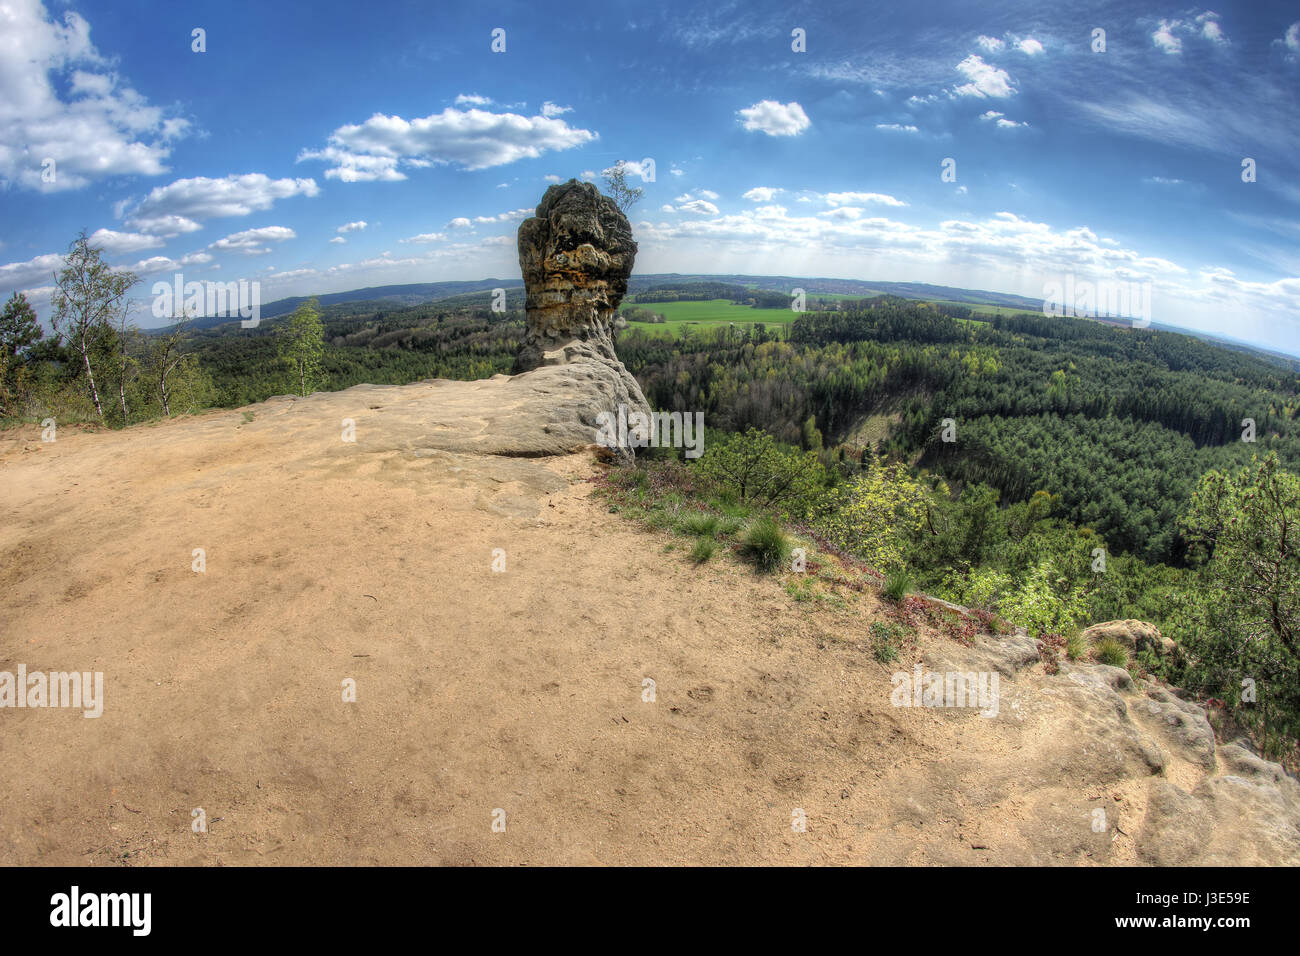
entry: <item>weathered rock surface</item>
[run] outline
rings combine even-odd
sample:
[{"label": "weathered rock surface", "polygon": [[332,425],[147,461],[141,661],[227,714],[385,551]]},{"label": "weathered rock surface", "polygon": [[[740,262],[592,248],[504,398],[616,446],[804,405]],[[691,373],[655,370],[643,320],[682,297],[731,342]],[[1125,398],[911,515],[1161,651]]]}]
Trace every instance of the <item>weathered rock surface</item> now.
[{"label": "weathered rock surface", "polygon": [[518,234],[519,259],[526,289],[526,334],[514,368],[517,373],[553,366],[589,367],[612,394],[592,410],[592,424],[595,412],[608,411],[617,414],[619,404],[631,411],[650,412],[636,379],[623,367],[615,352],[613,336],[617,321],[616,311],[625,293],[637,250],[629,222],[614,202],[591,184],[574,180],[548,188],[534,216],[521,224]]},{"label": "weathered rock surface", "polygon": [[1164,637],[1154,625],[1136,620],[1113,620],[1092,625],[1083,632],[1083,636],[1088,643],[1094,646],[1107,638],[1114,639],[1126,649],[1131,657],[1140,651],[1149,649],[1159,654],[1171,654],[1175,646],[1172,640]]},{"label": "weathered rock surface", "polygon": [[[1030,655],[1031,642],[1022,636],[981,635],[971,648],[947,647],[926,662],[935,671],[995,670],[1003,677],[999,714],[989,721],[996,743],[975,754],[948,755],[944,768],[932,768],[933,787],[950,789],[963,797],[957,823],[965,832],[985,834],[978,822],[988,810],[1029,808],[1029,816],[1015,815],[1007,831],[980,840],[988,845],[988,863],[1137,862],[1158,865],[1300,865],[1300,784],[1277,764],[1260,758],[1245,740],[1219,747],[1203,707],[1149,681],[1136,680],[1124,669],[1104,665],[1061,662],[1059,674],[1047,676]],[[1131,635],[1156,630],[1140,622],[1120,622]],[[979,726],[980,717],[967,712],[950,716]]]}]

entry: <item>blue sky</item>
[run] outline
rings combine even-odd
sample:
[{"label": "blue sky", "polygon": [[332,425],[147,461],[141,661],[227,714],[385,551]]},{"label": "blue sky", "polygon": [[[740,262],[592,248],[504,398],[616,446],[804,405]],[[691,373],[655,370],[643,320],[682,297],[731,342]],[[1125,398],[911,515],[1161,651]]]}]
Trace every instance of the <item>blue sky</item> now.
[{"label": "blue sky", "polygon": [[[551,181],[598,177],[620,159],[654,176],[630,216],[640,247],[636,271],[772,274],[931,282],[1040,297],[1052,281],[1150,283],[1154,319],[1300,352],[1300,4],[1266,2],[1184,7],[1173,3],[982,4],[598,3],[538,4],[280,3],[8,0],[0,8],[0,296],[24,289],[45,317],[52,274],[79,229],[92,233],[110,262],[140,273],[142,298],[156,280],[259,280],[263,300],[400,282],[519,277],[514,233]],[[1245,158],[1254,160],[1256,182],[1242,182]],[[193,29],[203,28],[206,52],[194,52]],[[504,29],[505,52],[492,51],[495,28]],[[794,51],[793,30],[804,30],[806,52]],[[942,177],[944,160],[954,160],[955,182]]]}]

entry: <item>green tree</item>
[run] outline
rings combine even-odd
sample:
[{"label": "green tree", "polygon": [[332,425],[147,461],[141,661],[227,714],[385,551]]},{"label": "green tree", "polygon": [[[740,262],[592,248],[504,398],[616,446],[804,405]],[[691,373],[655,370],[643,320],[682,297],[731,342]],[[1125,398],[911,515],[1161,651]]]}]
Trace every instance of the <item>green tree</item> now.
[{"label": "green tree", "polygon": [[316,297],[301,305],[291,316],[288,326],[281,338],[280,353],[282,360],[288,364],[296,380],[300,396],[305,396],[325,383],[325,375],[323,369],[324,329]]},{"label": "green tree", "polygon": [[72,244],[63,269],[55,276],[55,289],[52,299],[53,308],[52,325],[80,359],[89,391],[99,418],[105,419],[92,361],[107,333],[111,334],[115,325],[124,320],[127,307],[127,293],[139,280],[133,272],[113,270],[102,259],[100,249],[91,246],[84,230]]},{"label": "green tree", "polygon": [[603,177],[606,183],[609,196],[613,199],[620,210],[626,214],[643,196],[644,190],[639,187],[631,187],[627,185],[627,171],[625,161],[620,160],[616,165],[603,171]]},{"label": "green tree", "polygon": [[742,434],[732,434],[721,440],[711,442],[700,462],[702,473],[722,490],[735,495],[740,501],[762,507],[776,507],[792,514],[800,514],[810,506],[824,482],[824,469],[814,452],[801,453],[781,447],[767,432],[752,427]]},{"label": "green tree", "polygon": [[1204,600],[1200,603],[1208,627],[1192,649],[1209,677],[1216,678],[1230,703],[1251,704],[1242,682],[1253,681],[1266,747],[1270,739],[1270,723],[1292,735],[1300,728],[1300,524],[1300,477],[1282,468],[1273,452],[1233,474],[1213,470],[1202,477],[1181,524],[1196,549],[1207,558],[1204,568]]},{"label": "green tree", "polygon": [[14,292],[0,313],[0,348],[10,360],[23,356],[33,344],[43,338],[44,333],[34,310],[22,292]]}]

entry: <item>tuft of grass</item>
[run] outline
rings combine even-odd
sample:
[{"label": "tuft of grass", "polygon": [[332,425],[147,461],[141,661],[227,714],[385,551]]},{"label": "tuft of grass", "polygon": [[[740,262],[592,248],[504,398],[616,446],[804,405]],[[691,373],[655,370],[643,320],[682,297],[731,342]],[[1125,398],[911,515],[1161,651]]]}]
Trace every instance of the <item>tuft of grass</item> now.
[{"label": "tuft of grass", "polygon": [[249,423],[253,421],[255,417],[255,413],[248,411],[243,411],[242,414],[244,423]]},{"label": "tuft of grass", "polygon": [[1068,638],[1066,644],[1066,655],[1069,660],[1073,661],[1077,661],[1086,656],[1087,648],[1086,642],[1080,633],[1075,633]]},{"label": "tuft of grass", "polygon": [[708,561],[714,554],[716,547],[716,542],[710,538],[701,536],[696,542],[690,554],[691,560],[697,564],[702,564]]},{"label": "tuft of grass", "polygon": [[1127,667],[1128,661],[1128,654],[1124,647],[1116,640],[1108,637],[1098,643],[1094,652],[1096,660],[1100,663],[1123,668]]},{"label": "tuft of grass", "polygon": [[899,646],[903,631],[899,624],[880,621],[874,621],[870,627],[870,631],[873,648],[873,655],[878,663],[886,664],[895,661],[899,655]]},{"label": "tuft of grass", "polygon": [[723,517],[718,522],[715,529],[715,535],[718,537],[729,537],[734,535],[742,528],[743,523],[739,518],[733,517]]},{"label": "tuft of grass", "polygon": [[752,562],[757,569],[764,572],[772,573],[782,569],[789,564],[791,548],[790,540],[776,521],[767,516],[756,519],[746,530],[741,543],[740,553]]},{"label": "tuft of grass", "polygon": [[910,591],[912,583],[911,577],[906,571],[901,570],[889,573],[884,586],[884,593],[887,598],[897,603],[903,601]]},{"label": "tuft of grass", "polygon": [[804,582],[788,582],[783,587],[788,596],[799,602],[806,602],[811,601],[814,595],[810,588],[806,587]]},{"label": "tuft of grass", "polygon": [[697,511],[691,511],[683,515],[677,523],[677,529],[683,533],[693,536],[704,536],[712,538],[717,531],[719,524],[719,518],[715,515]]}]

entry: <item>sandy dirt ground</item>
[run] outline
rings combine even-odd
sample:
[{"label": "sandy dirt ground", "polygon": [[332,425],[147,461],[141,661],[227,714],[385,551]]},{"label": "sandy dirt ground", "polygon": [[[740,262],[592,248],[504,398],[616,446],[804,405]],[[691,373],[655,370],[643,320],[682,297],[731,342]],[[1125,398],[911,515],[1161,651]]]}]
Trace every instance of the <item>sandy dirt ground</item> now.
[{"label": "sandy dirt ground", "polygon": [[[1003,684],[1003,718],[890,706],[890,674],[915,662],[879,665],[866,648],[874,597],[840,607],[802,604],[725,554],[698,570],[668,535],[641,531],[591,495],[592,453],[529,460],[445,452],[428,435],[428,387],[361,388],[103,434],[64,429],[48,444],[33,426],[0,434],[0,670],[103,672],[103,716],[53,709],[0,709],[0,862],[8,864],[953,864],[1133,862],[1131,836],[1088,827],[1091,809],[1104,804],[1130,835],[1140,820],[1144,785],[1119,778],[1067,783],[1029,757],[1054,738],[1050,696],[1034,695],[1034,668]],[[356,442],[342,441],[342,418],[356,421]],[[493,571],[494,548],[505,550],[506,571]],[[203,809],[207,832],[192,831],[195,809]],[[947,640],[923,633],[920,653]],[[205,571],[193,571],[194,549],[204,549]],[[643,700],[643,679],[655,681],[655,700]],[[343,700],[345,680],[355,681],[356,702]]]}]

